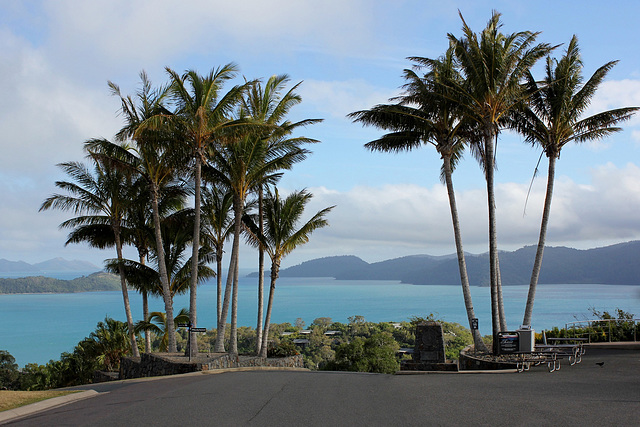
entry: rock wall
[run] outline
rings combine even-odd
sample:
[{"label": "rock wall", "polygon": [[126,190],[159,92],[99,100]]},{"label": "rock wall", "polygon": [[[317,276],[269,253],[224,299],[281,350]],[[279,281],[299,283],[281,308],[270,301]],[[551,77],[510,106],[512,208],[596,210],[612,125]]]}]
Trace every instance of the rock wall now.
[{"label": "rock wall", "polygon": [[303,368],[303,359],[302,355],[280,358],[265,358],[246,356],[232,356],[225,354],[208,357],[201,356],[190,361],[184,356],[159,353],[143,353],[140,358],[126,357],[121,360],[120,379],[126,379],[170,375],[229,368],[256,367],[297,368]]},{"label": "rock wall", "polygon": [[516,363],[514,363],[497,359],[493,360],[488,360],[480,355],[481,356],[476,356],[471,349],[473,347],[468,347],[463,350],[460,353],[458,364],[460,370],[493,370],[512,369],[516,369]]}]

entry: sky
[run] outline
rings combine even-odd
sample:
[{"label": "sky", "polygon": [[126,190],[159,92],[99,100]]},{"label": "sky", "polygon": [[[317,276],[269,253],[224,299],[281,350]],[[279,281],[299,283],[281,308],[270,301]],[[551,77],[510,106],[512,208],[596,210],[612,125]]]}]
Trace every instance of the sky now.
[{"label": "sky", "polygon": [[[640,33],[636,30],[640,5],[631,0],[616,1],[615,6],[594,0],[579,2],[558,1],[336,0],[250,0],[236,1],[200,0],[66,0],[44,1],[4,0],[0,4],[0,259],[36,263],[56,257],[89,261],[99,266],[116,251],[92,249],[84,245],[64,245],[68,231],[57,228],[72,213],[60,211],[37,212],[44,199],[56,192],[55,181],[66,178],[55,164],[83,160],[82,143],[97,136],[112,139],[123,123],[117,113],[119,101],[110,94],[106,81],[117,82],[124,94],[135,94],[142,69],[158,85],[168,82],[165,66],[180,72],[193,69],[201,73],[234,61],[241,71],[234,83],[287,73],[304,101],[292,110],[289,119],[323,118],[324,122],[307,127],[298,134],[322,141],[310,147],[313,155],[286,173],[278,186],[284,192],[305,188],[314,194],[308,214],[336,204],[328,218],[330,226],[315,232],[308,243],[284,259],[283,268],[316,258],[337,255],[356,255],[368,262],[419,254],[443,255],[455,252],[446,190],[439,180],[440,160],[432,146],[401,154],[371,153],[363,145],[384,132],[349,121],[346,114],[384,103],[401,92],[403,70],[412,66],[409,56],[436,58],[446,50],[448,33],[461,37],[460,12],[473,31],[482,31],[494,9],[502,14],[503,32],[536,31],[540,42],[560,45],[552,55],[558,58],[574,33],[578,36],[586,78],[607,61],[619,60],[597,93],[587,114],[625,106],[640,106]],[[584,249],[640,239],[640,116],[623,124],[624,130],[602,141],[565,147],[558,163],[547,245]],[[541,150],[525,144],[520,136],[503,131],[498,144],[496,182],[499,249],[510,250],[537,243],[547,173],[546,162],[542,162],[525,207],[527,193]],[[465,251],[480,254],[489,250],[485,182],[476,160],[467,155],[454,174]],[[257,266],[255,253],[244,246],[240,266]],[[542,78],[542,66],[537,65],[533,74]]]}]

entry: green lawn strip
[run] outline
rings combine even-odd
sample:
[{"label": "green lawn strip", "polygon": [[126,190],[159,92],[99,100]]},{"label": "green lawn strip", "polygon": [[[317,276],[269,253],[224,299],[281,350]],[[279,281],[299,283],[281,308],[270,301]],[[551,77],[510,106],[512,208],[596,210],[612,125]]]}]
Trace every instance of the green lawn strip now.
[{"label": "green lawn strip", "polygon": [[78,391],[44,390],[46,391],[8,391],[2,390],[0,393],[0,412],[16,408],[48,399],[67,395],[73,393],[80,392]]}]

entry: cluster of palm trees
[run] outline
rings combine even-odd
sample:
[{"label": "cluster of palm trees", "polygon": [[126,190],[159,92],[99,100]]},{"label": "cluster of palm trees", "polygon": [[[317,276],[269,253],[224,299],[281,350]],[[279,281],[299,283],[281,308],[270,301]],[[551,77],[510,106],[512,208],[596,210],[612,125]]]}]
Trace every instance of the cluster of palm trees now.
[{"label": "cluster of palm trees", "polygon": [[[371,150],[390,152],[411,150],[424,144],[433,146],[442,158],[441,178],[448,192],[462,287],[470,328],[475,315],[471,298],[452,178],[452,174],[467,147],[478,160],[486,178],[489,224],[489,245],[492,324],[495,351],[498,345],[497,332],[507,330],[502,298],[498,253],[494,178],[496,147],[501,130],[510,129],[521,133],[527,142],[540,147],[549,160],[547,189],[536,256],[522,325],[530,325],[536,286],[541,266],[552,196],[556,162],[563,146],[571,142],[579,143],[599,139],[620,130],[617,124],[630,118],[638,108],[634,107],[614,109],[587,117],[583,116],[599,85],[616,61],[601,66],[585,83],[582,73],[582,65],[577,39],[574,35],[560,60],[549,56],[557,46],[536,42],[537,33],[527,31],[504,35],[501,31],[500,13],[494,12],[487,25],[478,35],[468,26],[461,14],[463,34],[461,38],[448,34],[449,48],[442,57],[435,59],[416,57],[408,58],[415,63],[413,69],[404,71],[404,93],[387,104],[352,113],[350,117],[355,121],[391,132],[364,145]],[[543,81],[535,80],[531,72],[533,65],[546,56],[546,71]],[[476,349],[487,350],[478,332],[473,330]]]},{"label": "cluster of palm trees", "polygon": [[[76,215],[60,225],[71,230],[66,243],[85,242],[97,248],[115,247],[117,257],[107,262],[108,269],[119,274],[133,355],[138,356],[135,330],[145,330],[145,351],[150,352],[150,331],[163,332],[163,348],[176,353],[176,320],[197,326],[197,286],[204,280],[217,275],[217,338],[214,351],[225,352],[225,330],[230,309],[231,353],[237,353],[237,302],[240,241],[243,237],[259,249],[260,258],[258,335],[256,349],[258,354],[265,355],[272,301],[281,260],[297,246],[307,242],[314,229],[328,225],[325,216],[332,208],[323,209],[301,226],[305,206],[312,195],[299,190],[282,199],[275,186],[284,172],[306,158],[310,151],[304,146],[318,141],[293,134],[299,128],[321,121],[310,119],[294,122],[287,120],[288,112],[302,100],[295,91],[300,84],[287,88],[291,79],[286,75],[274,75],[265,82],[258,80],[246,81],[225,91],[224,85],[237,76],[238,67],[231,62],[202,76],[192,69],[181,74],[167,68],[169,83],[154,88],[144,72],[140,74],[141,84],[135,96],[124,96],[116,84],[108,82],[112,93],[119,98],[124,125],[115,136],[115,141],[92,139],[83,143],[89,164],[70,162],[59,165],[71,180],[55,182],[63,194],[54,194],[44,201],[40,210],[53,208],[71,211]],[[128,295],[128,285],[142,293],[144,320],[134,327]],[[263,324],[264,255],[265,251],[271,259],[271,285],[266,320]],[[173,296],[187,291],[190,295],[189,309],[174,317]],[[148,313],[148,294],[163,296],[165,312]],[[233,239],[226,286],[222,286],[224,244]],[[123,258],[123,248],[128,244],[138,251],[138,261]],[[197,340],[192,335],[188,351],[197,355]],[[186,207],[188,201],[193,201],[193,207]],[[216,271],[208,267],[215,262]]]}]

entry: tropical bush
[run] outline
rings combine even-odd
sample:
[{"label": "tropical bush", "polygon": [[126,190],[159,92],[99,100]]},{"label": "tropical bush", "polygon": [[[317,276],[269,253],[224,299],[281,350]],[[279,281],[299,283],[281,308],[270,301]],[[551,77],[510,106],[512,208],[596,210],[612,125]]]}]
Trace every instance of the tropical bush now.
[{"label": "tropical bush", "polygon": [[3,350],[0,350],[0,390],[13,389],[15,386],[18,379],[19,374],[18,370],[18,366],[15,362],[15,358],[7,351]]},{"label": "tropical bush", "polygon": [[272,346],[268,348],[268,357],[285,357],[294,356],[299,354],[298,349],[294,343],[290,341],[281,341],[278,345]]},{"label": "tropical bush", "polygon": [[348,343],[340,344],[335,351],[335,359],[325,365],[324,370],[352,371],[364,372],[387,373],[395,373],[399,368],[399,362],[396,356],[399,346],[390,333],[384,332],[375,334],[367,338],[357,337]]},{"label": "tropical bush", "polygon": [[106,317],[104,321],[98,322],[96,329],[89,336],[78,343],[72,352],[66,352],[61,354],[60,360],[52,360],[43,366],[33,363],[27,364],[18,377],[17,384],[14,388],[22,390],[41,390],[85,384],[93,382],[95,371],[103,370],[108,371],[118,371],[121,358],[131,353],[130,341],[128,335],[128,327],[126,323]]}]

